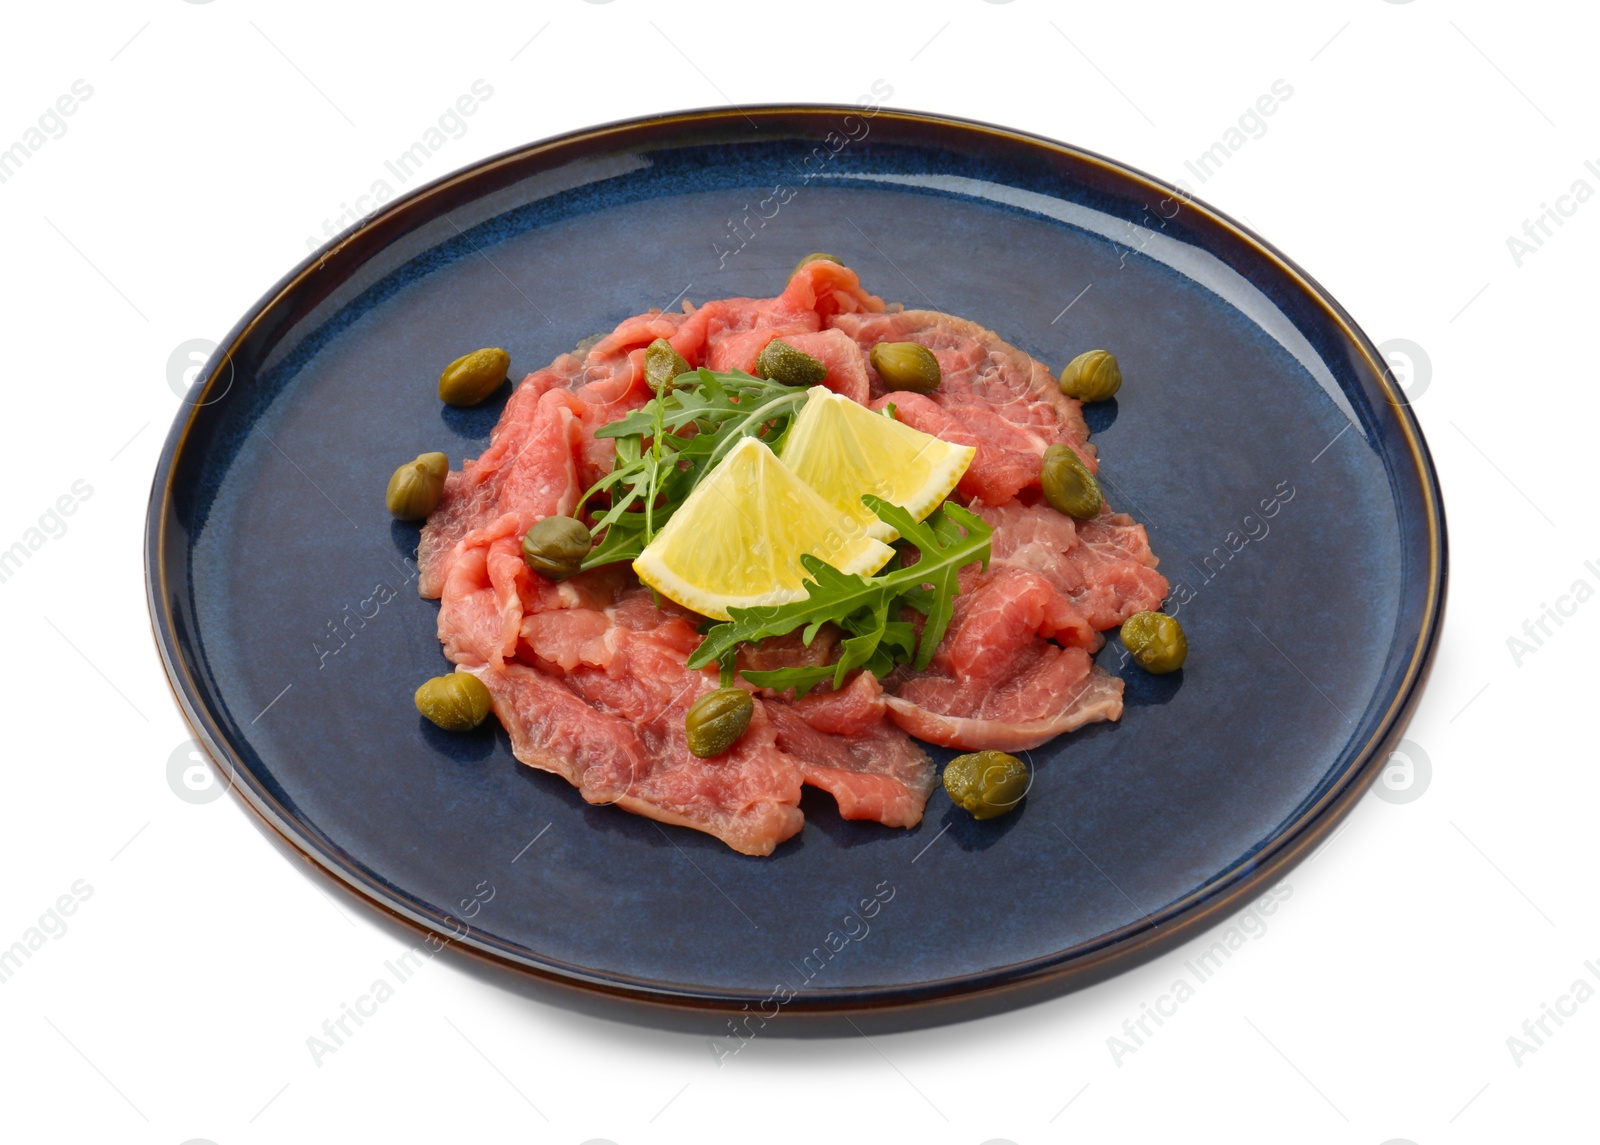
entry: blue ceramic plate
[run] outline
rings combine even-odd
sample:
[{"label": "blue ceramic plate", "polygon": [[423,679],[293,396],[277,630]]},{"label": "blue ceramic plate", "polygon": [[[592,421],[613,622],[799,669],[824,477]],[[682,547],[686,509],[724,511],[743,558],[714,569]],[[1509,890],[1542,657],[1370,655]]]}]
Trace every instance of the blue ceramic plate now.
[{"label": "blue ceramic plate", "polygon": [[[156,472],[148,523],[148,595],[164,660],[187,718],[244,800],[293,847],[372,904],[467,951],[549,982],[671,1007],[834,1015],[917,1007],[918,1021],[1004,1006],[1103,976],[1193,935],[1260,894],[1327,832],[1376,775],[1422,685],[1444,604],[1445,536],[1437,481],[1415,421],[1380,356],[1346,313],[1294,264],[1221,214],[1138,172],[1058,143],[990,126],[907,112],[830,106],[689,112],[601,127],[504,154],[389,202],[276,284],[219,346],[175,423]],[[441,408],[433,389],[440,367],[471,347],[505,345],[516,377],[645,307],[778,291],[799,255],[835,251],[884,297],[972,318],[1055,367],[1086,348],[1112,348],[1127,378],[1118,399],[1089,409],[1109,500],[1146,523],[1192,648],[1183,672],[1158,679],[1125,664],[1115,636],[1098,661],[1127,679],[1126,714],[1033,751],[1036,782],[1018,814],[977,824],[936,791],[917,830],[841,821],[826,794],[807,792],[805,830],[766,859],[740,856],[710,837],[583,802],[563,780],[516,764],[501,730],[446,736],[418,719],[410,697],[418,682],[447,668],[434,635],[437,604],[418,598],[410,565],[419,533],[386,517],[383,486],[398,461],[441,449],[457,464],[483,449],[504,396],[472,411]]]}]

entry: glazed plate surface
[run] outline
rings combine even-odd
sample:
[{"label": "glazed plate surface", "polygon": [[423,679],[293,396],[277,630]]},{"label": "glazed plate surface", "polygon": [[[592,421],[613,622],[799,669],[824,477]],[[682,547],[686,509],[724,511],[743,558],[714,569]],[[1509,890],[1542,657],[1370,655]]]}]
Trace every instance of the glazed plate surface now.
[{"label": "glazed plate surface", "polygon": [[[375,906],[507,967],[587,990],[686,1007],[781,1006],[793,1014],[1004,1006],[1101,977],[1208,927],[1267,890],[1326,834],[1378,771],[1421,687],[1444,602],[1444,526],[1436,481],[1416,424],[1377,352],[1344,312],[1283,255],[1211,209],[1117,163],[1013,131],[909,112],[773,106],[685,113],[603,127],[507,153],[393,201],[284,278],[222,342],[180,411],[154,479],[146,569],[156,633],[185,716],[239,794],[288,844]],[[914,831],[841,821],[827,795],[807,789],[805,830],[766,859],[742,857],[710,837],[583,802],[564,781],[517,764],[497,727],[450,736],[421,721],[410,701],[417,683],[448,668],[434,634],[437,603],[418,598],[411,564],[419,530],[389,521],[382,492],[393,467],[423,451],[445,450],[455,466],[482,451],[509,387],[480,409],[441,408],[433,389],[441,366],[479,345],[506,346],[516,378],[644,308],[776,293],[801,254],[834,251],[885,299],[973,318],[1055,368],[1086,348],[1113,349],[1127,379],[1118,400],[1087,408],[1109,501],[1145,522],[1192,649],[1184,671],[1157,679],[1125,663],[1115,633],[1097,661],[1127,679],[1126,714],[1034,750],[1035,786],[1016,815],[976,824],[937,790]]]}]

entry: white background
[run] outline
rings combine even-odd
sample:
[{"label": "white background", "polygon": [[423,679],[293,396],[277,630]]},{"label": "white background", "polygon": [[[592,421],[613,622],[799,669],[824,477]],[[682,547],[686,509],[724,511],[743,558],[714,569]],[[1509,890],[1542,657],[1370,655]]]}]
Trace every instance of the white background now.
[{"label": "white background", "polygon": [[[93,93],[0,187],[6,460],[0,547],[19,539],[78,481],[93,492],[0,592],[6,642],[6,772],[0,807],[0,948],[18,940],[78,880],[93,893],[0,990],[0,1135],[9,1140],[303,1142],[473,1137],[506,1141],[859,1140],[872,1133],[931,1142],[1194,1139],[1366,1143],[1584,1139],[1600,1036],[1600,1001],[1583,1001],[1528,1054],[1506,1041],[1600,965],[1600,913],[1594,894],[1596,604],[1586,602],[1518,663],[1506,641],[1581,578],[1600,588],[1593,494],[1597,200],[1583,203],[1519,266],[1506,241],[1580,179],[1600,190],[1592,14],[1577,6],[1387,1],[1043,5],[1039,0],[807,5],[588,3],[415,5],[128,0],[122,3],[8,5],[0,38],[0,147],[17,140],[80,78]],[[881,78],[894,105],[986,119],[1079,144],[1174,180],[1255,227],[1321,280],[1378,343],[1409,339],[1427,359],[1402,363],[1443,481],[1452,532],[1450,606],[1436,668],[1406,738],[1431,760],[1431,780],[1410,803],[1367,797],[1327,847],[1293,873],[1271,924],[1132,1053],[1116,1057],[1107,1042],[1173,986],[1194,946],[1049,1004],[953,1028],[818,1043],[762,1038],[719,1069],[704,1040],[586,1018],[484,985],[444,958],[428,964],[335,1055],[314,1064],[305,1039],[369,985],[402,944],[278,855],[232,798],[191,804],[168,786],[168,757],[187,737],[152,646],[142,588],[141,537],[151,469],[180,400],[168,382],[169,356],[186,340],[218,338],[472,81],[495,93],[425,171],[429,179],[511,146],[601,121],[726,101],[854,101]],[[1279,78],[1294,89],[1267,127],[1202,184],[1186,168]]]}]

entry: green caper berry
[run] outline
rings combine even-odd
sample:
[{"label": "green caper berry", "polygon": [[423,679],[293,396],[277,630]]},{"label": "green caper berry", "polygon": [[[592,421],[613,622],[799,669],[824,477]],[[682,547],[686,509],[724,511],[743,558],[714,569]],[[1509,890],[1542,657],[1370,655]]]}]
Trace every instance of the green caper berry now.
[{"label": "green caper berry", "polygon": [[1120,634],[1123,643],[1136,663],[1152,674],[1166,674],[1177,670],[1183,666],[1187,655],[1187,639],[1180,624],[1175,618],[1162,613],[1147,611],[1133,614],[1121,627]]},{"label": "green caper berry", "polygon": [[531,527],[524,535],[521,546],[524,562],[530,570],[554,581],[561,581],[578,573],[592,546],[592,532],[581,522],[569,516],[549,516]]},{"label": "green caper berry", "polygon": [[429,679],[416,690],[414,700],[417,710],[435,725],[447,731],[466,731],[478,727],[487,716],[491,708],[491,696],[489,690],[477,677],[465,672],[456,672]]},{"label": "green caper berry", "polygon": [[1029,770],[1022,761],[1006,753],[990,750],[958,756],[950,761],[943,774],[943,783],[953,803],[980,820],[993,818],[1011,811],[1021,800],[1030,786]]},{"label": "green caper berry", "polygon": [[1068,444],[1058,443],[1047,448],[1041,460],[1041,485],[1047,502],[1058,511],[1078,519],[1087,520],[1098,516],[1103,506],[1103,496],[1098,482],[1073,449]]},{"label": "green caper berry", "polygon": [[444,453],[433,452],[424,454],[396,469],[388,484],[386,492],[386,506],[392,516],[401,521],[413,521],[425,518],[436,508],[442,496],[445,477],[448,471],[448,460]]},{"label": "green caper berry", "polygon": [[1095,402],[1109,399],[1118,392],[1122,381],[1122,374],[1116,357],[1107,351],[1097,349],[1085,352],[1072,359],[1060,374],[1059,384],[1062,394],[1086,402]]},{"label": "green caper berry", "polygon": [[490,396],[506,378],[510,360],[508,352],[500,348],[483,348],[462,356],[448,365],[440,375],[438,389],[440,399],[450,405],[461,407],[476,405]]},{"label": "green caper berry", "polygon": [[797,349],[778,339],[774,339],[761,351],[756,363],[757,376],[789,386],[811,386],[821,384],[827,375],[827,367],[818,359]]},{"label": "green caper berry", "polygon": [[790,277],[808,263],[819,260],[828,261],[843,266],[843,260],[834,255],[824,252],[813,252],[802,257],[797,263]]},{"label": "green caper berry", "polygon": [[421,464],[427,472],[438,480],[443,481],[448,473],[449,465],[447,455],[442,452],[434,451],[418,455],[416,463]]},{"label": "green caper berry", "polygon": [[689,364],[671,345],[666,339],[658,338],[646,347],[644,359],[644,373],[647,384],[661,396],[671,392],[674,378],[690,370]]},{"label": "green caper berry", "polygon": [[754,712],[754,701],[749,692],[737,687],[723,687],[702,696],[691,706],[686,715],[685,726],[689,750],[699,758],[712,758],[729,750],[748,728]]},{"label": "green caper berry", "polygon": [[915,342],[895,342],[874,344],[869,355],[871,364],[888,390],[928,393],[938,388],[942,379],[940,367],[937,359],[927,347]]}]

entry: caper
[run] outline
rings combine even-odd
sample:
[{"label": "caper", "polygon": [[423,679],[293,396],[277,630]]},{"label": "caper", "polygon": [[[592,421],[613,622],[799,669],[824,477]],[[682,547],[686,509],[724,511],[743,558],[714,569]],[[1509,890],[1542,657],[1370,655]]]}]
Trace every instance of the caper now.
[{"label": "caper", "polygon": [[927,347],[915,342],[892,342],[873,345],[869,356],[871,364],[887,390],[929,393],[940,387],[941,371],[936,357]]},{"label": "caper", "polygon": [[477,677],[465,672],[454,672],[428,680],[417,689],[414,696],[415,705],[420,713],[440,728],[450,731],[466,731],[478,727],[487,716],[491,708],[491,696],[489,690]]},{"label": "caper", "polygon": [[436,508],[442,496],[445,478],[448,471],[448,458],[438,451],[420,455],[413,461],[397,468],[389,481],[386,492],[386,507],[397,520],[412,521],[423,519]]},{"label": "caper", "polygon": [[1074,518],[1087,520],[1098,516],[1103,505],[1103,496],[1098,482],[1070,445],[1058,443],[1048,447],[1042,457],[1040,479],[1046,501],[1055,509]]},{"label": "caper", "polygon": [[473,406],[488,398],[506,378],[510,360],[508,352],[500,348],[483,348],[462,356],[448,365],[440,375],[438,391],[441,400],[453,406]]},{"label": "caper", "polygon": [[524,535],[521,546],[524,562],[530,570],[554,581],[561,581],[578,573],[591,548],[592,541],[591,532],[583,523],[569,516],[549,516],[531,527]]},{"label": "caper", "polygon": [[679,375],[688,371],[690,367],[686,360],[676,351],[666,339],[657,338],[646,347],[644,358],[644,373],[647,384],[661,396],[671,392],[673,380]]},{"label": "caper", "polygon": [[819,384],[827,377],[827,367],[818,359],[797,349],[778,339],[774,339],[761,351],[756,364],[757,376],[789,386],[810,386]]},{"label": "caper", "polygon": [[689,750],[699,758],[711,758],[726,752],[747,730],[754,712],[754,701],[749,692],[737,687],[723,687],[702,696],[690,707],[686,715],[685,726]]},{"label": "caper", "polygon": [[1096,402],[1108,399],[1118,392],[1122,379],[1120,367],[1116,357],[1107,351],[1098,349],[1085,352],[1072,359],[1062,371],[1059,380],[1060,389],[1063,394],[1085,402]]},{"label": "caper", "polygon": [[1187,641],[1181,625],[1175,618],[1162,613],[1146,611],[1136,613],[1125,621],[1120,630],[1121,640],[1136,663],[1152,674],[1166,674],[1183,667],[1187,653]]},{"label": "caper", "polygon": [[948,763],[943,774],[943,784],[953,803],[980,820],[997,817],[1011,811],[1027,792],[1031,783],[1027,765],[1014,756],[994,750],[959,755]]},{"label": "caper", "polygon": [[790,277],[808,263],[819,260],[828,261],[840,265],[845,265],[841,259],[834,255],[824,252],[813,252],[802,257],[796,265]]}]

